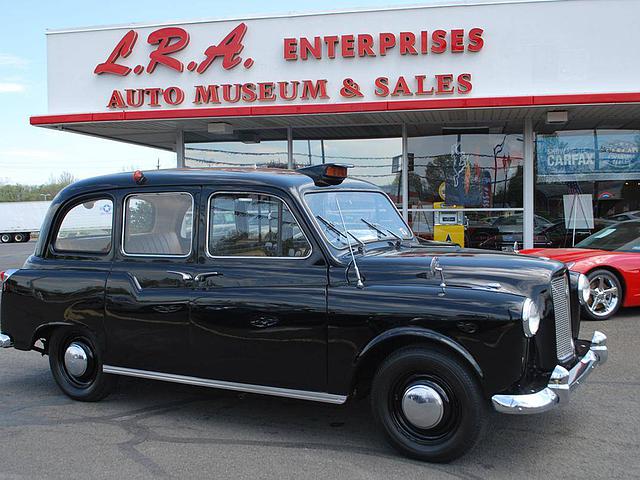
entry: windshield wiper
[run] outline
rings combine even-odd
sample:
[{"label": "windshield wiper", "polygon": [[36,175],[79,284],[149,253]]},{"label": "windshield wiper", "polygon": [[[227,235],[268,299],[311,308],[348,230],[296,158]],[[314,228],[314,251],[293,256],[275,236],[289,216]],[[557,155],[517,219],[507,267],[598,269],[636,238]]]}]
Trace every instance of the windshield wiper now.
[{"label": "windshield wiper", "polygon": [[402,238],[390,229],[385,229],[381,226],[374,223],[370,222],[363,218],[361,218],[361,221],[374,230],[385,237],[393,236],[397,241],[398,244],[401,244]]},{"label": "windshield wiper", "polygon": [[327,227],[332,231],[342,237],[347,238],[345,234],[337,228],[337,226],[320,215],[316,215],[316,218],[319,220]]},{"label": "windshield wiper", "polygon": [[335,224],[326,219],[320,215],[316,215],[316,218],[324,224],[328,228],[335,233],[344,238],[347,239],[347,235],[354,239],[359,245],[362,254],[365,250],[365,243],[347,230],[346,234],[339,229]]}]

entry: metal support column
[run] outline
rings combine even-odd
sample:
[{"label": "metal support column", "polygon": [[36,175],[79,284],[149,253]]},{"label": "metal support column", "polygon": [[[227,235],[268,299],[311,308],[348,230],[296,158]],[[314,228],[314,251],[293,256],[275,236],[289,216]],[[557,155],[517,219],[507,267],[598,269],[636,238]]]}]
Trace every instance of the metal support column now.
[{"label": "metal support column", "polygon": [[176,133],[176,162],[177,168],[185,168],[185,156],[184,137],[184,133],[182,129],[178,129]]},{"label": "metal support column", "polygon": [[287,130],[287,145],[288,165],[288,169],[291,169],[290,170],[294,168],[293,145],[293,131],[292,127],[288,127]]},{"label": "metal support column", "polygon": [[535,189],[534,166],[534,136],[532,120],[530,117],[524,120],[523,151],[524,158],[523,177],[523,205],[524,209],[523,216],[523,240],[524,248],[533,248],[534,244],[534,201]]},{"label": "metal support column", "polygon": [[408,207],[409,187],[408,180],[409,182],[408,167],[408,141],[406,124],[402,124],[402,158],[401,181],[402,203],[402,215],[405,221],[408,222],[409,215],[408,214]]}]

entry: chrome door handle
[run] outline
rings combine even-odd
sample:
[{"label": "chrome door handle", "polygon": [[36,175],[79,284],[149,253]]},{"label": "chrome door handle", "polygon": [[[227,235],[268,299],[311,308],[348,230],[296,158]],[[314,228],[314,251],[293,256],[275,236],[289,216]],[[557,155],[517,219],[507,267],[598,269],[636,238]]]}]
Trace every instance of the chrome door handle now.
[{"label": "chrome door handle", "polygon": [[193,280],[193,278],[191,274],[177,271],[168,271],[165,273],[169,274],[176,275],[181,277],[183,281],[189,281]]},{"label": "chrome door handle", "polygon": [[219,276],[223,276],[223,274],[219,272],[205,272],[203,273],[197,274],[194,278],[195,283],[196,282],[200,282],[210,277]]}]

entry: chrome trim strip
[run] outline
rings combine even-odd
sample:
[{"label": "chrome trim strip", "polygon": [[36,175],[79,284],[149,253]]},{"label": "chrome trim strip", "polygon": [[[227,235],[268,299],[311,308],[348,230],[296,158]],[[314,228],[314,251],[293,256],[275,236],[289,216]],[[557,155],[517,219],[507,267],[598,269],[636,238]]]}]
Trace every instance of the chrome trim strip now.
[{"label": "chrome trim strip", "polygon": [[133,369],[108,365],[103,365],[103,373],[114,374],[156,380],[228,390],[250,393],[254,393],[282,397],[314,401],[335,404],[342,404],[346,402],[348,396],[320,392],[306,391],[276,387],[247,384],[217,380],[213,380],[195,377]]},{"label": "chrome trim strip", "polygon": [[560,365],[556,366],[551,376],[547,387],[535,393],[519,395],[500,394],[492,396],[492,403],[497,412],[509,414],[534,414],[546,411],[569,402],[572,391],[584,382],[594,368],[605,363],[608,357],[608,350],[606,344],[606,335],[599,331],[595,331],[592,338],[590,349],[569,372]]},{"label": "chrome trim strip", "polygon": [[[278,195],[274,194],[257,191],[228,191],[216,191],[210,194],[207,203],[205,239],[205,254],[208,258],[215,259],[245,259],[268,260],[304,260],[310,258],[313,254],[313,246],[293,211],[285,199]],[[242,256],[222,256],[212,255],[209,250],[210,223],[211,203],[214,196],[223,194],[230,195],[258,195],[276,198],[282,202],[284,206],[288,209],[297,225],[310,247],[309,254],[304,257],[287,256],[281,257]]]},{"label": "chrome trim strip", "polygon": [[[161,192],[149,192],[131,193],[125,196],[123,200],[120,252],[124,256],[128,257],[169,258],[188,258],[192,255],[193,251],[195,228],[195,202],[193,194],[189,192],[179,191],[163,191]],[[124,244],[126,227],[127,204],[130,197],[135,196],[142,197],[152,195],[189,195],[191,199],[192,223],[190,243],[190,249],[188,253],[184,255],[162,254],[147,254],[127,253],[124,248]]]}]

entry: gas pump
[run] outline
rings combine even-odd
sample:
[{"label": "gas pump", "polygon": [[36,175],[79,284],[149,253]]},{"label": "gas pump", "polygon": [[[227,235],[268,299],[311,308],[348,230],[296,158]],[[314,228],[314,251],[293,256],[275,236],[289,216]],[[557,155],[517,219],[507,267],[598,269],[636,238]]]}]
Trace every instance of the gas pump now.
[{"label": "gas pump", "polygon": [[[464,247],[465,227],[463,207],[459,206],[449,206],[442,202],[434,202],[433,206],[434,210],[434,240],[439,241],[454,243]],[[461,211],[451,211],[459,209]],[[445,209],[447,211],[438,211]]]}]

